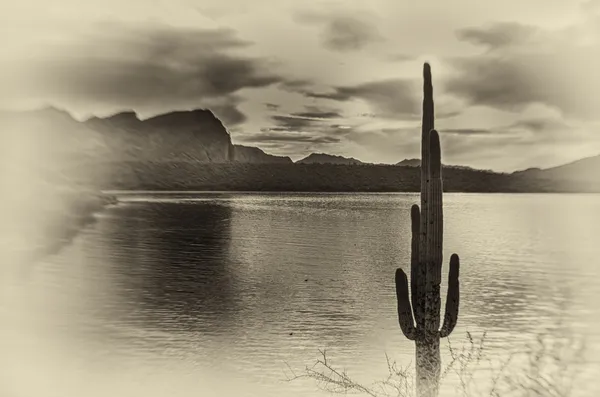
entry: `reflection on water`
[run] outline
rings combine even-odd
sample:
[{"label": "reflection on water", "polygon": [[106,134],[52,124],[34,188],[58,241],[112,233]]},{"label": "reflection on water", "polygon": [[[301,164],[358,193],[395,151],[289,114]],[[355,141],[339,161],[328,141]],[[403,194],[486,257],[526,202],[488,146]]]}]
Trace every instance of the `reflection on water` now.
[{"label": "reflection on water", "polygon": [[[320,349],[327,349],[334,362],[365,383],[381,379],[387,374],[385,352],[403,364],[412,362],[415,347],[403,337],[397,325],[393,276],[395,268],[409,264],[410,207],[419,197],[411,194],[193,194],[146,194],[122,195],[120,205],[105,212],[69,246],[37,267],[34,276],[2,296],[0,346],[7,353],[0,362],[2,395],[19,396],[49,395],[118,396],[305,396],[328,395],[318,390],[312,380],[284,383],[286,363],[298,370],[314,361]],[[461,255],[461,314],[451,343],[461,345],[467,330],[476,334],[488,331],[488,345],[494,356],[503,357],[542,330],[551,330],[559,317],[572,333],[587,336],[590,373],[600,368],[600,310],[595,303],[600,296],[597,237],[600,233],[600,199],[591,195],[478,195],[448,194],[445,203],[445,258],[455,251]],[[593,383],[583,388],[593,396]]]},{"label": "reflection on water", "polygon": [[[200,205],[177,203],[152,203],[127,205],[123,209],[127,215],[121,217],[121,221],[110,224],[111,229],[106,231],[113,236],[105,250],[110,256],[107,260],[113,278],[111,282],[120,285],[114,305],[120,307],[122,302],[129,303],[131,311],[121,320],[127,323],[136,320],[148,327],[167,329],[172,332],[194,328],[208,332],[232,327],[231,321],[237,311],[236,294],[230,279],[233,270],[227,260],[231,233],[231,206],[219,203],[204,203]],[[112,312],[108,320],[115,320]]]}]

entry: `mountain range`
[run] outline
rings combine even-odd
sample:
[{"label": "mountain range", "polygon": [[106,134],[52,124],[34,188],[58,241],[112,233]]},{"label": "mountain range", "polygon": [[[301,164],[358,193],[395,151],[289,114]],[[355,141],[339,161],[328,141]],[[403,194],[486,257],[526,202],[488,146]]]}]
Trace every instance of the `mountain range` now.
[{"label": "mountain range", "polygon": [[361,161],[354,158],[348,158],[341,156],[337,155],[333,155],[322,153],[313,153],[308,156],[297,161],[295,163],[306,164],[334,164],[353,165],[366,164]]},{"label": "mountain range", "polygon": [[[231,135],[223,123],[208,109],[176,111],[141,120],[135,112],[127,111],[105,117],[93,117],[84,121],[78,121],[67,112],[54,108],[46,108],[41,110],[18,112],[0,112],[3,145],[0,152],[6,162],[13,147],[18,144],[32,158],[37,160],[26,163],[28,167],[39,166],[41,174],[48,178],[68,178],[79,183],[105,188],[140,188],[157,185],[156,180],[161,179],[160,188],[169,188],[169,184],[182,188],[224,189],[262,190],[269,189],[313,190],[358,189],[387,191],[412,190],[412,184],[403,183],[411,179],[420,166],[420,159],[405,159],[393,165],[373,164],[365,163],[357,159],[323,153],[314,153],[294,163],[289,157],[271,155],[256,147],[233,144]],[[461,166],[445,166],[445,186],[450,190],[490,191],[600,191],[600,155],[564,165],[545,169],[528,169],[510,174],[479,170]],[[365,178],[358,187],[355,176],[360,173]],[[321,178],[310,183],[303,180],[309,178]],[[473,178],[469,183],[464,182],[464,178]]]},{"label": "mountain range", "polygon": [[532,178],[541,178],[545,179],[594,183],[600,180],[600,155],[580,159],[566,164],[543,169],[539,168],[531,168],[524,170],[514,172],[513,175],[525,176]]}]

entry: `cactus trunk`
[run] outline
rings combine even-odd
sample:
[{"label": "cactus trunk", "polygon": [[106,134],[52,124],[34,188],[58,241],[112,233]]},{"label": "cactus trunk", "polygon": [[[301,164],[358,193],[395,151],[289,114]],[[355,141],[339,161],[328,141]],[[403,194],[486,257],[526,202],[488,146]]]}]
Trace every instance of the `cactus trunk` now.
[{"label": "cactus trunk", "polygon": [[417,204],[411,207],[412,236],[411,249],[411,275],[410,300],[407,276],[401,268],[396,270],[396,288],[398,304],[398,317],[401,330],[408,339],[415,341],[416,351],[416,388],[418,397],[434,397],[438,395],[441,364],[440,349],[440,338],[449,336],[457,322],[459,305],[459,257],[454,253],[450,260],[449,285],[443,325],[440,330],[440,314],[441,304],[440,293],[443,246],[442,165],[439,135],[434,128],[433,92],[430,66],[425,63],[423,72],[424,82],[422,133],[421,187],[421,210]]}]

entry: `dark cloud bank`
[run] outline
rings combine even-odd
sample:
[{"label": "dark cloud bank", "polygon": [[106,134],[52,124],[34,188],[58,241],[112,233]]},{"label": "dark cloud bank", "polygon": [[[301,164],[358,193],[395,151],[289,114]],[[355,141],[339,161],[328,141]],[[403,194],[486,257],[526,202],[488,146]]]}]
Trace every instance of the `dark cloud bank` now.
[{"label": "dark cloud bank", "polygon": [[417,79],[387,79],[362,83],[356,85],[340,86],[333,87],[329,92],[318,92],[310,88],[310,83],[297,82],[293,87],[288,84],[283,88],[301,94],[308,98],[322,99],[340,102],[345,102],[353,100],[361,100],[367,103],[372,111],[371,116],[396,120],[414,120],[420,118],[421,112],[421,100],[419,83]]},{"label": "dark cloud bank", "polygon": [[384,41],[384,39],[374,23],[358,15],[344,14],[346,15],[312,12],[302,12],[295,15],[296,21],[302,24],[317,26],[320,30],[320,36],[323,46],[331,51],[344,52],[358,51],[363,49],[371,44]]},{"label": "dark cloud bank", "polygon": [[547,31],[536,27],[515,23],[499,23],[488,26],[462,29],[457,32],[457,38],[483,47],[486,51],[476,56],[452,58],[447,60],[455,73],[445,82],[444,87],[448,93],[463,99],[470,105],[482,105],[504,110],[518,112],[532,104],[542,104],[559,110],[565,117],[592,120],[599,120],[597,91],[600,87],[596,76],[600,66],[600,59],[597,55],[600,42],[597,37],[592,43],[580,43],[576,37],[571,37],[569,31]]},{"label": "dark cloud bank", "polygon": [[175,108],[211,107],[226,124],[237,124],[245,121],[245,116],[236,108],[242,99],[236,93],[245,88],[259,88],[283,81],[282,77],[276,74],[265,60],[237,54],[236,50],[247,48],[252,44],[237,37],[234,31],[225,29],[214,30],[188,29],[165,27],[127,27],[113,24],[94,28],[94,33],[68,45],[48,51],[28,63],[28,67],[21,70],[20,80],[28,82],[29,91],[20,90],[20,95],[52,98],[68,105],[84,104],[95,109],[135,109],[142,112],[158,112]]}]

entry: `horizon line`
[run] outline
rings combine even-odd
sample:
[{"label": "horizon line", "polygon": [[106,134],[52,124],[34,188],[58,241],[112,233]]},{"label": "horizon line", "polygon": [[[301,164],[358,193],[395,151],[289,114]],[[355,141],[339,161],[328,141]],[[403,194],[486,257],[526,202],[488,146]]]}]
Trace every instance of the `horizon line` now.
[{"label": "horizon line", "polygon": [[[52,110],[68,114],[74,120],[80,123],[85,123],[93,119],[105,120],[121,114],[133,113],[136,119],[142,122],[158,117],[175,113],[202,111],[210,113],[215,119],[219,121],[232,140],[232,145],[259,149],[264,153],[271,156],[283,158],[289,158],[294,164],[313,155],[325,155],[335,157],[340,157],[347,160],[355,160],[361,163],[355,165],[386,165],[395,166],[404,161],[417,160],[421,161],[420,157],[405,158],[395,163],[388,163],[382,162],[378,163],[372,162],[368,162],[352,157],[347,157],[343,155],[332,154],[323,152],[313,152],[297,160],[293,160],[290,155],[281,155],[269,153],[259,146],[250,146],[233,143],[233,136],[223,121],[217,116],[213,110],[208,107],[189,108],[180,108],[160,113],[144,118],[140,118],[138,111],[131,109],[125,109],[113,112],[106,116],[100,116],[93,114],[83,119],[79,119],[73,114],[71,110],[52,104],[43,105],[20,110],[0,108],[0,113],[19,113],[38,112],[48,110]],[[492,169],[477,168],[460,164],[441,164],[447,167],[460,167],[469,168],[479,171],[490,171],[494,173],[509,174],[530,170],[545,170],[568,165],[580,161],[600,156],[600,152],[599,154],[579,158],[575,160],[544,168],[538,167],[530,167],[522,169],[517,169],[513,171],[499,171]],[[443,129],[438,132],[444,133]],[[331,163],[321,163],[324,164],[333,164]],[[339,164],[343,166],[348,164]]]}]

